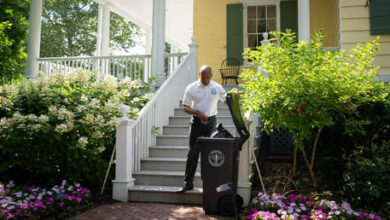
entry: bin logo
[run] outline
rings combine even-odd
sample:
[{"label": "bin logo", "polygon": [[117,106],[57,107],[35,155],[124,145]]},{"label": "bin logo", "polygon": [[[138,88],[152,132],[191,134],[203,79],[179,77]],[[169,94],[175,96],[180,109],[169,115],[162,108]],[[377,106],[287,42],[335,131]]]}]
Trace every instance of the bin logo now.
[{"label": "bin logo", "polygon": [[208,160],[211,166],[215,167],[219,167],[223,165],[225,160],[225,156],[222,151],[218,150],[212,150],[208,155]]}]

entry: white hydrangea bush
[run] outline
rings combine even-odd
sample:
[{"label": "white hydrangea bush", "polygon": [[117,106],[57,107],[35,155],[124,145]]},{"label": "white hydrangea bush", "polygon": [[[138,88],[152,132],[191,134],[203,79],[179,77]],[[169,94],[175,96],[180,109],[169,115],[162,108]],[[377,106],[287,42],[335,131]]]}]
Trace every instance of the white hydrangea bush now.
[{"label": "white hydrangea bush", "polygon": [[[96,168],[105,165],[108,154],[107,150],[113,148],[117,121],[120,116],[119,108],[122,103],[129,105],[131,109],[128,116],[134,119],[140,110],[153,95],[149,84],[127,78],[120,80],[112,76],[108,75],[100,79],[94,73],[83,71],[75,71],[65,74],[57,74],[50,76],[40,76],[35,79],[26,80],[22,82],[0,86],[0,161],[6,161],[0,163],[0,174],[9,172],[17,167],[27,166],[22,169],[32,173],[51,173],[61,174],[74,171],[66,170],[72,168],[76,169],[80,166],[88,166],[88,171],[91,167]],[[94,171],[86,176],[80,172],[77,176],[83,179],[93,179]],[[80,160],[86,160],[85,164]],[[61,178],[73,178],[65,176]],[[27,162],[32,164],[26,166]]]}]

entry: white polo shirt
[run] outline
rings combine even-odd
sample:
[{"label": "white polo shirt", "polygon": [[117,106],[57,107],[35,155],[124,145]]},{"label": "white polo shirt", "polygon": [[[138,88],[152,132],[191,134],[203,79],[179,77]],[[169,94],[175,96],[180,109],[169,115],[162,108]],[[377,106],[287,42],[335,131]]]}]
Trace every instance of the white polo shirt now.
[{"label": "white polo shirt", "polygon": [[211,80],[209,84],[206,86],[203,85],[200,80],[198,80],[188,85],[185,91],[183,99],[183,105],[187,105],[194,109],[202,112],[208,117],[217,115],[217,107],[218,99],[224,102],[226,99],[226,92],[224,88],[219,84]]}]

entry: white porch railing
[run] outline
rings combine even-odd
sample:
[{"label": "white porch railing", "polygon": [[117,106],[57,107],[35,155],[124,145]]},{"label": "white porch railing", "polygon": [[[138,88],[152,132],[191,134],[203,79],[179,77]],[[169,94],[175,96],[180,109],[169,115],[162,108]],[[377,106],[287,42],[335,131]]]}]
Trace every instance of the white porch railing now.
[{"label": "white porch railing", "polygon": [[129,108],[125,106],[121,107],[121,111],[125,116],[120,119],[120,123],[117,129],[116,140],[116,169],[115,180],[113,180],[113,199],[127,202],[128,188],[135,183],[131,173],[141,170],[141,159],[148,157],[149,151],[149,146],[154,145],[156,140],[155,135],[152,131],[154,127],[162,128],[164,124],[168,124],[169,116],[174,114],[174,108],[179,106],[179,102],[183,96],[186,86],[191,82],[196,81],[197,63],[197,46],[194,42],[194,37],[193,41],[190,45],[190,52],[161,86],[153,97],[143,108],[140,112],[138,117],[135,121],[128,119],[125,115]]},{"label": "white porch railing", "polygon": [[[134,80],[136,79],[146,81],[151,77],[151,55],[133,55],[129,56],[102,56],[80,57],[58,57],[38,58],[38,63],[40,72],[45,75],[50,75],[57,72],[64,74],[67,72],[79,69],[94,71],[98,71],[102,75],[109,74],[118,78],[129,77]],[[174,70],[183,59],[186,53],[173,53],[165,55],[165,75],[167,76],[174,71]]]}]

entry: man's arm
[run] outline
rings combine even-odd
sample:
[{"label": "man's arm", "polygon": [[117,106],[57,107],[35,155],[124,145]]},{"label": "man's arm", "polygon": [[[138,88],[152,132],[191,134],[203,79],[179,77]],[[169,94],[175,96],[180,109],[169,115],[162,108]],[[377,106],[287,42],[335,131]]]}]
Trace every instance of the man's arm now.
[{"label": "man's arm", "polygon": [[204,115],[204,113],[198,110],[193,109],[190,107],[186,105],[183,105],[183,110],[187,113],[191,115],[196,115],[194,116],[200,117],[198,118],[202,121],[207,121],[207,116]]}]

